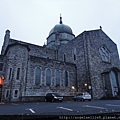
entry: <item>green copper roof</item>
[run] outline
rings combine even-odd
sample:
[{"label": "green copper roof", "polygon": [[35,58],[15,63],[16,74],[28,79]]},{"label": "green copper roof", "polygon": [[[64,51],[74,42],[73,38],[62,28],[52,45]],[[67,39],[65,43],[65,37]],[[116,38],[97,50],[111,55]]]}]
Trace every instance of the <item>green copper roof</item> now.
[{"label": "green copper roof", "polygon": [[60,23],[59,21],[60,24],[55,25],[51,31],[49,32],[49,36],[50,35],[57,32],[63,33],[63,32],[71,34],[73,34],[72,30],[69,26],[62,23],[62,17],[60,15]]},{"label": "green copper roof", "polygon": [[71,34],[73,34],[72,31],[72,30],[69,26],[62,24],[59,24],[55,25],[53,29],[50,31],[49,35],[50,35],[57,32],[63,32]]}]

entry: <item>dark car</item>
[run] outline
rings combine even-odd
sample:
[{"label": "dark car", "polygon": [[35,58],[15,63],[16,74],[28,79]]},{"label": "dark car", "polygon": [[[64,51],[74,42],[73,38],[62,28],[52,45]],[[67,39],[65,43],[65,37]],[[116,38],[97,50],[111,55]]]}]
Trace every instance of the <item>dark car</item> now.
[{"label": "dark car", "polygon": [[80,93],[75,96],[74,97],[75,102],[77,100],[85,101],[86,100],[92,101],[90,100],[92,99],[90,94],[87,92],[82,92]]},{"label": "dark car", "polygon": [[62,102],[63,101],[63,97],[61,96],[57,93],[47,93],[45,97],[45,102],[49,102],[47,101],[53,102],[58,101]]}]

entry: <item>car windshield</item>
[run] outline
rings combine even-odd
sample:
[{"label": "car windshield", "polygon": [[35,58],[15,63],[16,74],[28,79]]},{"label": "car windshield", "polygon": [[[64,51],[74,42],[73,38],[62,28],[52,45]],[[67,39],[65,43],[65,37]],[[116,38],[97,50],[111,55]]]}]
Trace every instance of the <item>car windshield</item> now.
[{"label": "car windshield", "polygon": [[75,96],[87,95],[91,95],[89,93],[85,92],[81,93],[80,93]]},{"label": "car windshield", "polygon": [[90,95],[90,94],[86,92],[83,94],[89,95]]},{"label": "car windshield", "polygon": [[84,94],[82,93],[78,94],[75,96],[80,96]]},{"label": "car windshield", "polygon": [[53,93],[51,94],[57,97],[59,97],[61,96],[57,93]]}]

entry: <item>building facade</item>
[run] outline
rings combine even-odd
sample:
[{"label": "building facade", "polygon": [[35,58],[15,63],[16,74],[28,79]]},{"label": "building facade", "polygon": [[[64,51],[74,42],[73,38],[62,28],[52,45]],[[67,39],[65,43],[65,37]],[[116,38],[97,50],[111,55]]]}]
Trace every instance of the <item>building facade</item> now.
[{"label": "building facade", "polygon": [[10,31],[8,30],[6,31],[0,57],[0,76],[4,78],[4,84],[2,88],[2,101],[15,101],[36,100],[40,100],[49,92],[57,92],[62,95],[66,97],[68,96],[72,96],[82,91],[86,91],[90,93],[94,99],[99,99],[105,96],[110,97],[114,97],[119,95],[120,91],[120,64],[117,46],[103,31],[102,28],[96,30],[86,31],[83,32],[77,36],[74,35],[71,28],[62,22],[62,17],[60,17],[60,22],[52,28],[47,38],[47,44],[42,46],[32,44],[10,38]]}]

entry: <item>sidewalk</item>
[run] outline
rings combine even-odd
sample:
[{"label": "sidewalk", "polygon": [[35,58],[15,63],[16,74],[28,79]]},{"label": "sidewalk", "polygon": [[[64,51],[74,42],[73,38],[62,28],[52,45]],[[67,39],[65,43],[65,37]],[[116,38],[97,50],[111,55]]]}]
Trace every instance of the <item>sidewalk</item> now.
[{"label": "sidewalk", "polygon": [[4,102],[0,102],[0,104],[4,104]]}]

